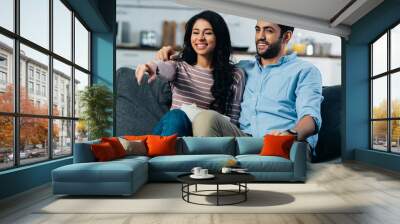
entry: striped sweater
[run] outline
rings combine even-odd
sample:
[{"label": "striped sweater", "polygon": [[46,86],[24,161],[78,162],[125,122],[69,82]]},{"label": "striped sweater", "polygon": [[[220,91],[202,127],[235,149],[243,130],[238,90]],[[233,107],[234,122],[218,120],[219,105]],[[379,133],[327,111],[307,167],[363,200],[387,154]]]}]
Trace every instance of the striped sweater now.
[{"label": "striped sweater", "polygon": [[[201,68],[197,66],[193,66],[183,61],[169,61],[165,62],[161,61],[155,61],[150,65],[154,68],[158,68],[158,73],[161,78],[170,81],[172,93],[172,104],[171,109],[178,109],[185,104],[196,104],[199,108],[206,109],[210,109],[211,103],[215,100],[211,92],[211,88],[213,84],[212,70]],[[233,97],[231,104],[231,111],[226,115],[230,117],[232,123],[237,125],[239,118],[241,109],[240,106],[244,89],[244,84],[245,80],[243,71],[238,68],[234,70]]]}]

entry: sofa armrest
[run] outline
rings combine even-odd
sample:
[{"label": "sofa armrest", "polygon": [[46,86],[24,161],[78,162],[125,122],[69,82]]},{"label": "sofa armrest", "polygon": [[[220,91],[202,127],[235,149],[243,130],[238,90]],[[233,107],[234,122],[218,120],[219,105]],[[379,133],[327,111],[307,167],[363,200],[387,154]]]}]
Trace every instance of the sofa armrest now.
[{"label": "sofa armrest", "polygon": [[295,141],[292,146],[291,148],[290,155],[290,159],[293,163],[294,168],[293,173],[293,177],[294,181],[305,181],[306,179],[307,160],[307,156],[306,156],[308,148],[308,143],[305,142]]},{"label": "sofa armrest", "polygon": [[75,143],[74,146],[73,163],[78,163],[95,162],[96,160],[91,150],[91,145],[94,144],[100,143],[100,140],[93,140],[95,141],[91,141],[79,143]]}]

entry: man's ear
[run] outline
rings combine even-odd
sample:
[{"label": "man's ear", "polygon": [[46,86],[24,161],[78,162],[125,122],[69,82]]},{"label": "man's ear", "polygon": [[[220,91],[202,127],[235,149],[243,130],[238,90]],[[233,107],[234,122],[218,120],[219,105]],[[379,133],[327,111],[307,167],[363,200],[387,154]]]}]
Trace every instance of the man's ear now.
[{"label": "man's ear", "polygon": [[283,36],[282,40],[285,44],[289,44],[288,43],[292,37],[293,33],[292,31],[288,31],[284,33]]}]

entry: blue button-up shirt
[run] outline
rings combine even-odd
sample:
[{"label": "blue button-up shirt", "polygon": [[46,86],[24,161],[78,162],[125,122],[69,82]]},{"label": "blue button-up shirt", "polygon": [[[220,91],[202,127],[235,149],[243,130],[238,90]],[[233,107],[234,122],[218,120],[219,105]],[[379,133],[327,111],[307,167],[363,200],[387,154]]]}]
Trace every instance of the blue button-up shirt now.
[{"label": "blue button-up shirt", "polygon": [[[283,57],[275,64],[264,67],[260,64],[258,59],[240,61],[238,66],[244,70],[246,77],[246,82],[241,109],[242,109],[239,121],[241,130],[256,137],[261,137],[273,130],[277,130],[284,131],[291,128],[294,128],[300,119],[307,115],[312,116],[319,130],[321,126],[320,106],[323,99],[322,94],[322,84],[320,71],[315,66],[310,63],[297,58],[296,54],[291,54]],[[306,139],[314,149],[318,138],[316,134]]]}]

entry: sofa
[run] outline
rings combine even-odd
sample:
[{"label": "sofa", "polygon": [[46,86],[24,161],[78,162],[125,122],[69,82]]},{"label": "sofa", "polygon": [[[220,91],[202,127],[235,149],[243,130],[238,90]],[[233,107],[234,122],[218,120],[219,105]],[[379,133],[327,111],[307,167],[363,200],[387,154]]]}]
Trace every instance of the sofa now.
[{"label": "sofa", "polygon": [[209,169],[210,172],[218,172],[227,164],[228,160],[235,159],[240,167],[247,168],[249,172],[255,176],[256,181],[267,182],[275,181],[296,182],[304,182],[306,178],[306,155],[307,145],[303,142],[296,142],[291,146],[290,159],[273,156],[258,156],[263,144],[263,138],[241,137],[182,137],[177,139],[177,155],[159,156],[151,158],[146,156],[130,156],[108,162],[96,162],[89,145],[99,142],[95,141],[76,144],[73,159],[75,163],[52,170],[52,185],[54,194],[81,195],[132,195],[142,186],[149,181],[156,182],[176,181],[178,175],[190,172],[192,168],[198,166]]},{"label": "sofa", "polygon": [[[108,162],[96,162],[89,145],[99,142],[95,141],[74,144],[73,164],[61,167],[52,171],[53,190],[54,194],[85,195],[132,195],[142,186],[149,181],[176,181],[176,177],[180,174],[190,172],[192,167],[199,166],[210,169],[211,172],[218,172],[230,158],[237,160],[240,166],[247,169],[256,177],[256,181],[267,182],[273,181],[298,182],[306,182],[306,164],[307,144],[303,142],[295,142],[292,146],[289,159],[278,157],[258,155],[263,145],[263,139],[250,137],[209,137],[183,137],[177,139],[177,155],[171,156],[160,156],[152,158],[144,156],[131,156]],[[122,68],[117,71],[116,84],[116,136],[149,134],[162,115],[168,111],[171,104],[171,90],[168,82],[158,79],[151,84],[138,86],[134,76],[134,70],[127,68]],[[323,88],[324,101],[321,108],[322,112],[323,126],[319,133],[320,137],[315,154],[311,159],[315,161],[330,159],[340,154],[340,110],[340,86]],[[147,83],[145,79],[142,83]]]},{"label": "sofa", "polygon": [[[171,105],[171,90],[168,82],[158,79],[148,85],[144,85],[138,86],[134,75],[135,71],[132,69],[124,67],[117,70],[116,81],[117,92],[116,103],[116,135],[119,136],[132,134],[133,135],[140,135],[146,133],[151,133],[152,129],[160,119],[169,109]],[[341,85],[333,86],[323,87],[322,94],[324,99],[321,105],[321,110],[322,126],[319,132],[319,139],[313,153],[310,158],[312,162],[321,162],[334,159],[341,156],[341,130],[342,98]],[[147,77],[141,82],[147,84]]]}]

